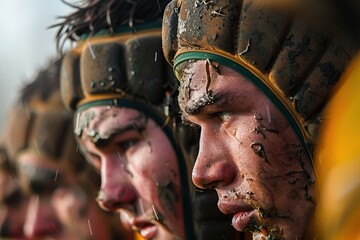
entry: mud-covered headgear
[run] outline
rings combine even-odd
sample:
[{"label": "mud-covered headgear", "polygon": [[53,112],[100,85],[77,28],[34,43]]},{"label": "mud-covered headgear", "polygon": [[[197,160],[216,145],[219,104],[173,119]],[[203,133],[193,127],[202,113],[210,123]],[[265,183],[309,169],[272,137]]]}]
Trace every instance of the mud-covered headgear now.
[{"label": "mud-covered headgear", "polygon": [[23,151],[32,151],[48,157],[58,162],[65,161],[76,171],[82,170],[85,165],[84,159],[76,150],[77,144],[73,136],[72,125],[72,115],[70,111],[66,110],[61,101],[59,86],[60,60],[44,71],[40,72],[36,80],[25,87],[22,93],[21,98],[11,109],[9,113],[2,137],[3,145],[11,161],[15,161],[19,153]]},{"label": "mud-covered headgear", "polygon": [[177,81],[170,67],[166,62],[162,54],[161,33],[161,21],[157,21],[157,27],[153,27],[154,23],[138,26],[135,34],[129,27],[122,27],[117,34],[111,35],[99,33],[94,36],[79,41],[76,46],[64,56],[61,74],[61,86],[62,98],[65,105],[75,111],[75,133],[81,137],[83,125],[76,122],[77,117],[83,111],[90,107],[96,106],[123,107],[136,109],[152,119],[161,127],[171,143],[176,153],[181,177],[184,217],[187,238],[194,239],[193,220],[187,164],[180,147],[176,141],[172,127],[168,124],[171,119],[174,124],[177,120],[178,108],[176,102]]},{"label": "mud-covered headgear", "polygon": [[[101,105],[118,106],[137,108],[141,111],[146,109],[140,105],[148,106],[150,112],[156,112],[163,119],[160,125],[164,125],[167,117],[176,112],[173,106],[172,98],[177,88],[177,82],[163,57],[161,46],[161,32],[160,28],[148,28],[155,24],[160,25],[160,21],[144,26],[145,30],[137,29],[137,33],[129,32],[117,34],[113,36],[105,35],[96,36],[80,40],[75,48],[65,55],[62,66],[61,81],[61,90],[64,103],[68,107],[79,112],[91,106]],[[124,27],[123,32],[130,28]],[[173,108],[173,112],[168,111]]]},{"label": "mud-covered headgear", "polygon": [[[198,145],[197,136],[193,130],[186,126],[177,124],[180,120],[177,99],[177,93],[178,83],[172,70],[163,56],[161,38],[161,21],[163,10],[169,1],[136,0],[130,3],[138,6],[137,11],[133,12],[139,16],[134,28],[130,20],[129,8],[121,3],[129,5],[130,1],[109,0],[100,2],[98,9],[104,9],[107,4],[110,16],[105,19],[105,14],[92,14],[95,20],[84,24],[83,14],[80,9],[72,16],[81,30],[79,33],[74,30],[77,35],[81,35],[74,48],[65,55],[62,65],[61,84],[62,98],[66,106],[76,112],[74,118],[76,135],[81,136],[83,127],[81,121],[79,125],[77,120],[81,118],[81,114],[86,109],[93,106],[125,107],[135,109],[155,121],[163,130],[176,152],[180,174],[185,232],[186,239],[212,239],[233,234],[229,221],[225,227],[217,222],[211,225],[206,221],[220,215],[215,203],[217,198],[216,194],[200,193],[191,194],[192,186],[189,176],[189,168],[193,165]],[[141,15],[148,15],[152,13],[158,17],[150,19]],[[69,29],[78,29],[69,19]],[[149,6],[157,8],[148,10]],[[104,23],[99,27],[98,22]],[[117,14],[119,10],[124,14]],[[118,17],[124,20],[119,22]],[[148,7],[140,7],[146,4]],[[84,12],[88,11],[84,6]],[[112,21],[104,21],[109,18]],[[85,26],[91,26],[87,30]],[[96,142],[96,137],[92,139]],[[217,228],[212,228],[215,224]]]},{"label": "mud-covered headgear", "polygon": [[345,39],[335,39],[321,23],[320,18],[312,18],[303,11],[299,11],[294,1],[262,0],[233,0],[229,1],[219,0],[208,1],[204,0],[173,0],[168,6],[164,14],[163,27],[163,49],[167,61],[173,65],[175,72],[178,65],[187,60],[202,60],[206,59],[220,63],[235,70],[246,77],[265,93],[286,117],[305,147],[317,143],[317,132],[322,118],[321,113],[333,89],[352,56],[354,51]]}]

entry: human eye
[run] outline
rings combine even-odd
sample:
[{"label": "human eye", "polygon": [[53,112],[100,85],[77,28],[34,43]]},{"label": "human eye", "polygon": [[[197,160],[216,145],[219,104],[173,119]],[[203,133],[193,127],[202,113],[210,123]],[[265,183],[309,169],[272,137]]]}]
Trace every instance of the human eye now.
[{"label": "human eye", "polygon": [[228,112],[222,111],[218,112],[215,112],[211,114],[210,115],[211,118],[215,118],[219,120],[222,123],[226,122],[231,116],[232,115]]},{"label": "human eye", "polygon": [[230,117],[230,113],[226,112],[220,112],[218,113],[217,114],[219,118],[220,118],[222,122],[226,122]]},{"label": "human eye", "polygon": [[128,140],[120,141],[116,143],[116,144],[121,151],[124,152],[128,150],[138,143],[140,141],[137,139],[130,139]]}]

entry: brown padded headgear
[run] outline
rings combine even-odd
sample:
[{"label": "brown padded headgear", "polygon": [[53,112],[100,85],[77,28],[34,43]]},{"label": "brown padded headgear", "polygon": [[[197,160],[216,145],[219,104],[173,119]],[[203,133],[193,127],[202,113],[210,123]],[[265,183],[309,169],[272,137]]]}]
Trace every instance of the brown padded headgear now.
[{"label": "brown padded headgear", "polygon": [[[165,61],[162,51],[160,29],[154,29],[118,34],[111,36],[96,36],[81,40],[74,49],[65,55],[62,65],[61,82],[62,99],[68,107],[75,111],[81,112],[84,106],[103,105],[115,105],[114,100],[125,99],[138,104],[140,108],[144,106],[149,110],[154,110],[164,123],[165,115],[174,116],[173,121],[179,120],[177,103],[175,95],[177,94],[177,81],[171,68]],[[235,234],[228,220],[226,227],[215,222],[216,228],[202,223],[203,219],[226,218],[217,210],[216,203],[217,196],[215,192],[194,192],[196,201],[191,201],[183,194],[184,207],[187,213],[194,209],[199,210],[193,214],[193,220],[185,219],[186,223],[191,225],[192,221],[201,223],[197,227],[197,233],[198,239],[218,239],[220,234],[225,237]],[[181,154],[177,155],[182,179],[188,182],[188,170],[185,165],[192,166],[197,150],[197,135],[186,126],[179,124],[173,129],[174,124],[169,124],[162,129],[170,139],[175,138],[175,149],[181,147]],[[171,108],[165,110],[167,106]],[[144,109],[136,109],[141,111]]]},{"label": "brown padded headgear", "polygon": [[10,159],[16,160],[17,155],[24,150],[30,150],[49,157],[56,161],[67,161],[75,170],[79,170],[84,166],[84,161],[80,154],[76,152],[77,144],[73,135],[72,122],[72,116],[70,112],[65,109],[62,105],[59,91],[56,91],[47,102],[42,102],[35,98],[27,104],[19,103],[14,106],[9,114],[7,124],[3,136],[6,148],[8,152]]},{"label": "brown padded headgear", "polygon": [[74,110],[79,110],[79,107],[96,102],[99,105],[109,105],[109,103],[101,103],[102,100],[125,99],[162,107],[167,104],[166,99],[166,90],[173,94],[177,88],[177,82],[175,77],[165,60],[162,53],[161,38],[161,30],[158,28],[148,30],[141,30],[134,33],[130,32],[117,34],[112,36],[107,35],[103,36],[95,36],[79,41],[76,47],[66,54],[62,63],[61,82],[61,86],[62,98],[66,106]]},{"label": "brown padded headgear", "polygon": [[217,61],[230,67],[245,75],[268,95],[275,105],[282,107],[296,127],[305,144],[313,144],[317,142],[317,133],[322,118],[321,113],[329,98],[337,82],[355,51],[345,38],[340,37],[330,34],[333,29],[327,28],[321,23],[322,19],[306,15],[305,11],[298,11],[300,5],[292,4],[297,1],[263,0],[210,0],[173,0],[166,9],[163,22],[163,49],[167,61],[176,67],[179,63],[187,60],[206,59]]},{"label": "brown padded headgear", "polygon": [[9,112],[2,137],[2,145],[6,151],[11,161],[16,161],[18,154],[23,151],[33,151],[55,161],[66,161],[76,171],[82,169],[85,163],[83,158],[80,153],[77,153],[77,144],[73,133],[72,122],[73,118],[71,112],[65,109],[61,99],[59,86],[60,64],[60,60],[50,63],[47,69],[40,71],[36,79],[32,82],[24,87],[18,101],[14,104]]}]

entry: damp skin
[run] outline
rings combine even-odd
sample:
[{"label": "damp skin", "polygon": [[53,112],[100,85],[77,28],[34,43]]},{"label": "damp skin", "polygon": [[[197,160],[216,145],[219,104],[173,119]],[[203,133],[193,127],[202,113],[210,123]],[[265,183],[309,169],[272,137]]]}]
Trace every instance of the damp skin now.
[{"label": "damp skin", "polygon": [[80,143],[90,164],[94,166],[101,175],[101,188],[99,192],[98,201],[101,206],[108,211],[119,212],[124,225],[128,225],[134,230],[143,235],[147,230],[146,225],[156,230],[151,239],[181,239],[184,235],[180,181],[176,155],[172,146],[162,129],[150,118],[134,109],[103,106],[96,106],[83,111],[79,116],[75,125],[75,131],[79,133]]},{"label": "damp skin", "polygon": [[24,212],[25,216],[25,220],[23,226],[24,235],[28,238],[32,238],[37,239],[49,237],[57,240],[74,239],[85,240],[95,238],[110,240],[111,236],[110,230],[101,210],[97,207],[95,202],[82,187],[78,180],[77,174],[65,164],[64,160],[58,161],[47,159],[47,157],[36,152],[36,151],[27,150],[18,155],[19,174],[20,178],[21,188],[28,200],[27,207]]},{"label": "damp skin", "polygon": [[6,238],[15,239],[20,239],[24,238],[23,229],[23,225],[25,220],[25,216],[24,212],[26,209],[27,199],[22,193],[18,184],[18,182],[14,174],[7,171],[0,170],[0,239]]},{"label": "damp skin", "polygon": [[[219,197],[218,206],[222,212],[233,215],[233,227],[239,231],[253,232],[254,240],[261,236],[265,236],[269,239],[306,239],[308,226],[313,217],[316,199],[315,192],[314,175],[310,161],[306,156],[299,140],[284,117],[264,94],[249,81],[235,71],[216,63],[210,64],[205,60],[186,62],[175,69],[180,82],[179,102],[184,121],[197,126],[201,128],[200,145],[199,153],[192,174],[193,183],[201,188],[215,188]],[[212,101],[203,101],[207,99]]]}]

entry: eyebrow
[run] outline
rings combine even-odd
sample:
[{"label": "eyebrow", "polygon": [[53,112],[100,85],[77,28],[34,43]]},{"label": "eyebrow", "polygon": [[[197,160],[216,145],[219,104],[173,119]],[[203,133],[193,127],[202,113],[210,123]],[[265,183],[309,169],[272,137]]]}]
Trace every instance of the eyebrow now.
[{"label": "eyebrow", "polygon": [[37,194],[41,194],[52,191],[61,185],[62,181],[60,177],[57,176],[61,174],[59,170],[45,168],[31,164],[27,163],[22,163],[24,164],[20,164],[20,169],[21,167],[22,174],[26,176],[26,186],[31,193]]},{"label": "eyebrow", "polygon": [[[234,103],[234,101],[233,101],[236,97],[236,93],[232,92],[218,92],[214,95],[212,95],[212,91],[210,89],[208,93],[204,93],[204,95],[200,97],[193,102],[192,102],[190,106],[186,106],[184,110],[185,111],[182,111],[183,116],[186,120],[186,115],[194,116],[204,111],[208,108],[224,108],[224,106],[229,106],[229,105]],[[211,94],[211,99],[208,99],[208,98],[207,94]]]},{"label": "eyebrow", "polygon": [[109,145],[114,138],[118,136],[122,135],[126,133],[134,130],[139,132],[139,133],[143,131],[145,128],[144,124],[143,123],[139,124],[134,123],[136,122],[132,122],[123,127],[117,128],[112,129],[111,132],[107,138],[100,138],[95,142],[95,146],[98,147],[103,148]]},{"label": "eyebrow", "polygon": [[43,181],[51,179],[54,180],[58,174],[58,170],[49,169],[36,166],[32,164],[24,163],[20,163],[20,169],[22,170],[23,174],[27,176],[30,181]]}]

